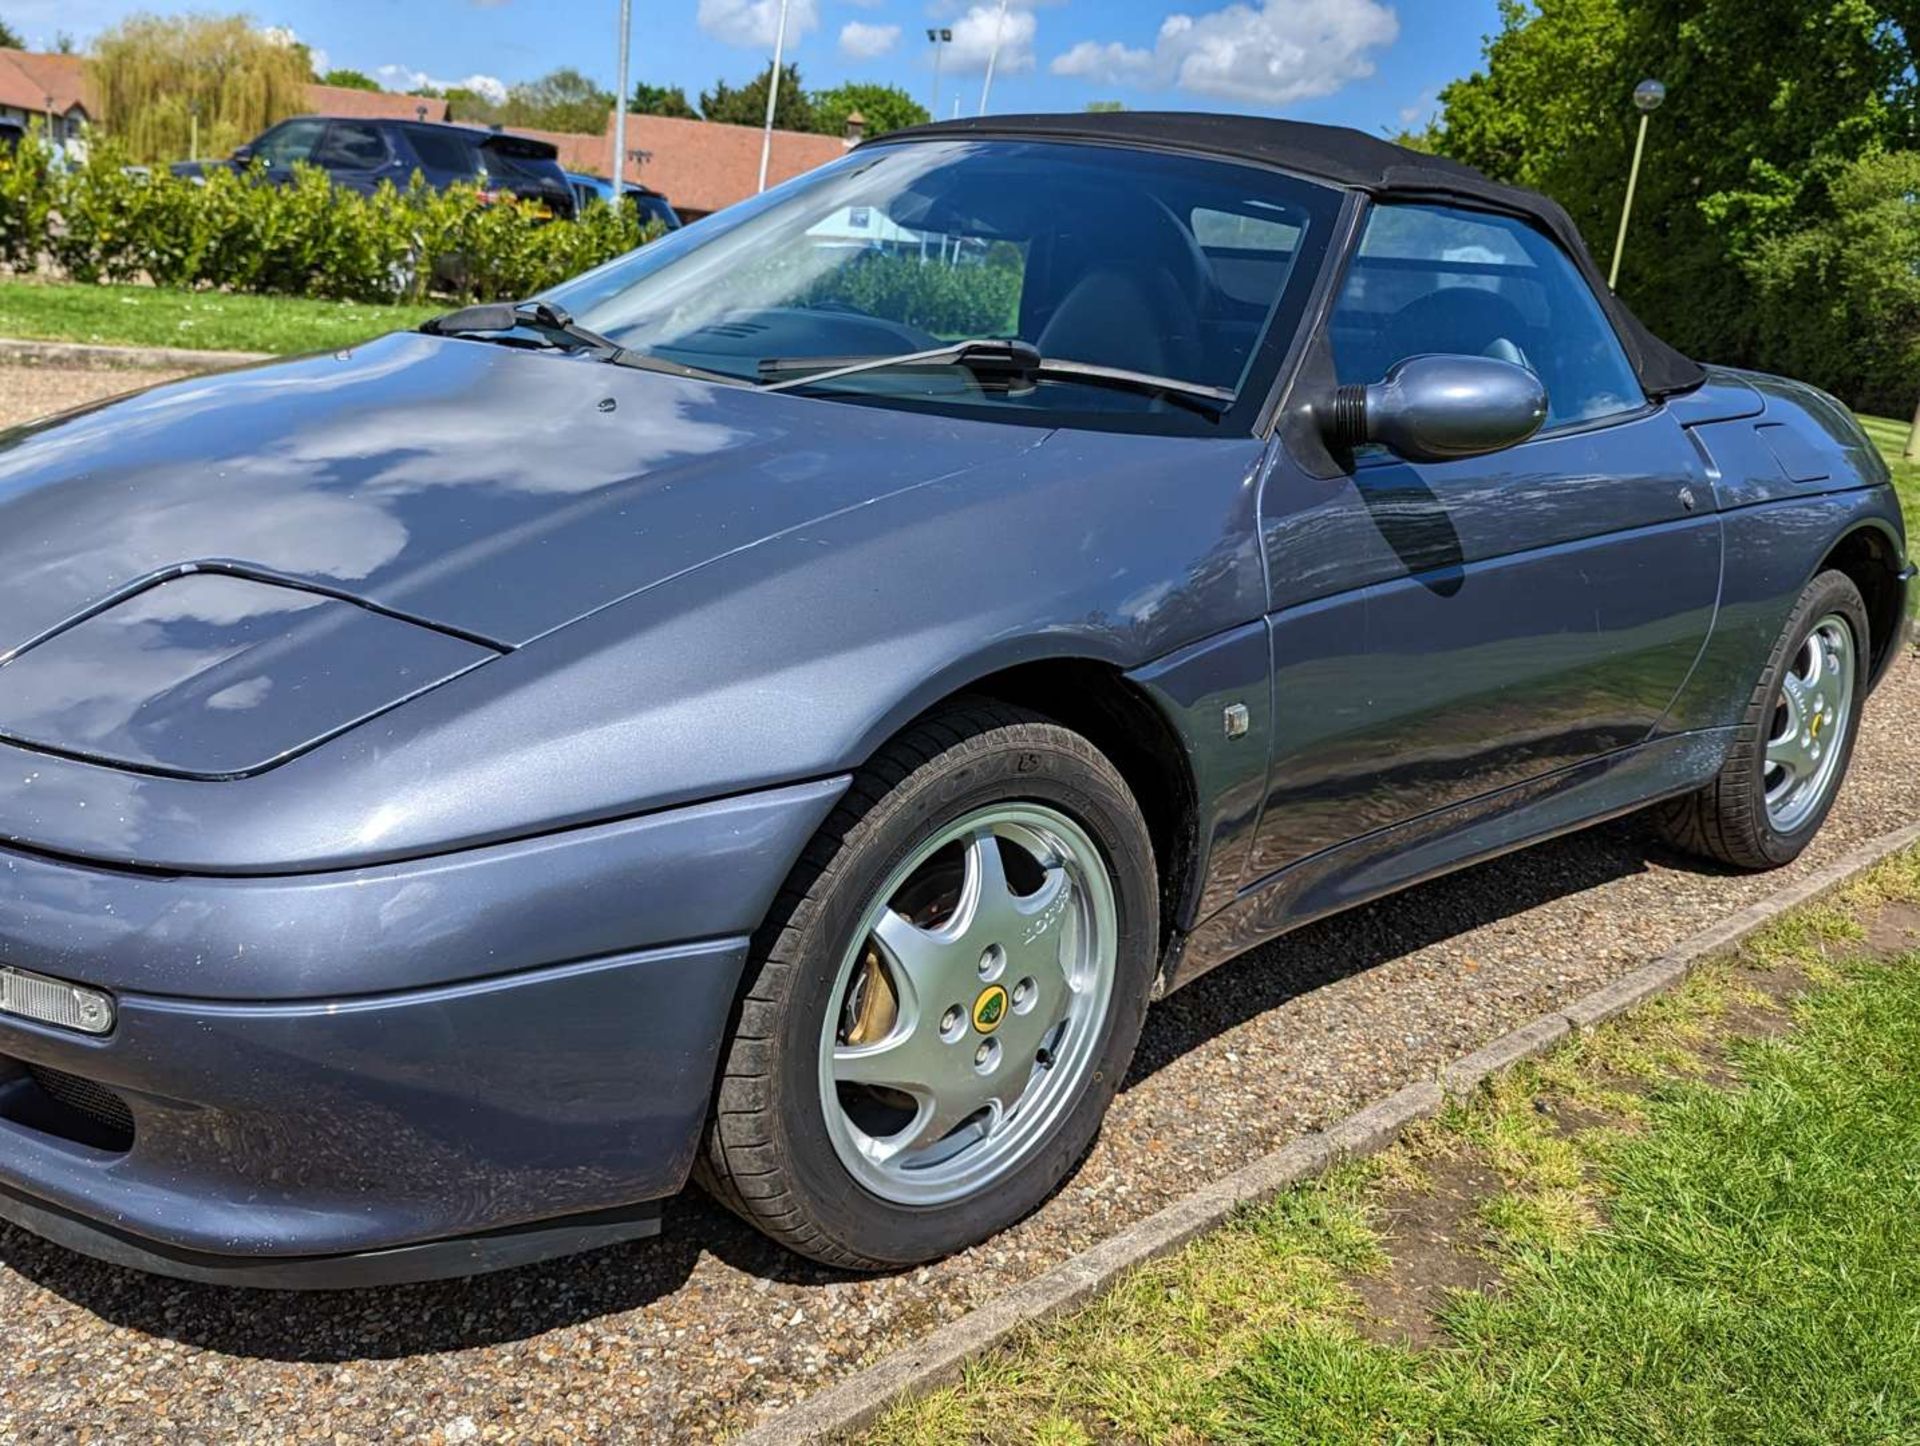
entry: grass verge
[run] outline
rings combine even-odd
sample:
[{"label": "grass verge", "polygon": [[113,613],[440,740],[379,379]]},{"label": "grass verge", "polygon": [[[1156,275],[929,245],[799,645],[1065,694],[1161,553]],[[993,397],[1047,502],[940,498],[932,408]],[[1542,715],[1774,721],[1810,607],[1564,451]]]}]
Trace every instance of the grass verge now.
[{"label": "grass verge", "polygon": [[1860,420],[1867,433],[1889,465],[1903,508],[1911,526],[1920,529],[1920,462],[1905,461],[1903,455],[1911,429],[1909,423],[1875,416],[1860,416]]},{"label": "grass verge", "polygon": [[172,290],[134,286],[47,284],[9,280],[0,282],[0,336],[34,340],[291,354],[350,346],[394,330],[413,327],[445,307],[382,306],[287,297]]},{"label": "grass verge", "polygon": [[1102,1300],[975,1364],[958,1386],[896,1408],[863,1439],[876,1443],[1436,1441],[1920,1441],[1920,906],[1920,851],[1890,861],[1830,900],[1782,920],[1672,993],[1495,1081],[1375,1160],[1334,1171],[1131,1276]]}]

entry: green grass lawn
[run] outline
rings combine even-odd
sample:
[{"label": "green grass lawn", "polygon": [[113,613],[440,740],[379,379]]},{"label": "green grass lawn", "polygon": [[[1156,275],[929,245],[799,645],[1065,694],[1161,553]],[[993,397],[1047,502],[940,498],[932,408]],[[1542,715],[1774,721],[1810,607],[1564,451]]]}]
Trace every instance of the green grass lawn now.
[{"label": "green grass lawn", "polygon": [[1870,437],[1888,462],[1911,529],[1920,529],[1920,462],[1904,461],[1902,455],[1909,437],[1910,427],[1906,421],[1863,415],[1859,419]]},{"label": "green grass lawn", "polygon": [[[971,1368],[962,1385],[895,1409],[866,1439],[891,1443],[1292,1442],[1920,1442],[1920,954],[1868,953],[1862,923],[1891,905],[1880,926],[1920,920],[1920,853],[1892,861],[1831,904],[1793,916],[1672,994],[1503,1078],[1374,1161],[1342,1168],[1125,1279],[1110,1295]],[[1436,1275],[1455,1287],[1423,1296]]]},{"label": "green grass lawn", "polygon": [[306,298],[181,291],[133,286],[43,284],[11,280],[0,282],[0,337],[105,344],[294,354],[352,345],[393,330],[413,327],[446,307],[384,306],[311,300]]}]

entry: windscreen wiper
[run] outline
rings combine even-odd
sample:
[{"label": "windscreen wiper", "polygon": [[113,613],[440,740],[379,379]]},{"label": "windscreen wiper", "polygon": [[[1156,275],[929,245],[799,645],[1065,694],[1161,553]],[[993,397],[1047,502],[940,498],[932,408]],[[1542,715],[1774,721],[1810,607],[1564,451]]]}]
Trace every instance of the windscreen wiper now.
[{"label": "windscreen wiper", "polygon": [[517,303],[484,304],[460,309],[426,321],[419,329],[428,335],[482,338],[529,330],[547,337],[552,343],[592,352],[597,359],[614,364],[700,380],[719,381],[740,386],[742,378],[689,366],[639,352],[578,324],[565,309],[551,302],[537,300]]},{"label": "windscreen wiper", "polygon": [[544,300],[470,306],[428,320],[419,329],[426,334],[444,336],[505,334],[521,330],[533,331],[557,342],[601,353],[612,359],[625,350],[619,343],[579,325],[564,308]]},{"label": "windscreen wiper", "polygon": [[1156,395],[1217,420],[1237,399],[1233,390],[1153,374],[1044,357],[1037,348],[1021,340],[971,339],[920,352],[868,357],[794,357],[765,359],[758,365],[766,392],[796,389],[872,372],[923,367],[961,366],[986,381],[1064,381]]}]

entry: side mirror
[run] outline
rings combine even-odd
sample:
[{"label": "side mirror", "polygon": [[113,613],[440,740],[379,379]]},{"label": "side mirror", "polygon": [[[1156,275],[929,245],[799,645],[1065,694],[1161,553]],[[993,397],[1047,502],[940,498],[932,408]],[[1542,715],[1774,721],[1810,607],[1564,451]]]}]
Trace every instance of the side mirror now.
[{"label": "side mirror", "polygon": [[1465,355],[1422,355],[1397,363],[1381,383],[1339,387],[1328,428],[1330,444],[1341,450],[1376,442],[1409,462],[1437,462],[1483,455],[1522,443],[1539,431],[1547,416],[1548,400],[1544,386],[1530,370],[1510,362]]},{"label": "side mirror", "polygon": [[253,147],[247,143],[235,147],[231,155],[231,160],[238,165],[246,165],[253,157]]}]

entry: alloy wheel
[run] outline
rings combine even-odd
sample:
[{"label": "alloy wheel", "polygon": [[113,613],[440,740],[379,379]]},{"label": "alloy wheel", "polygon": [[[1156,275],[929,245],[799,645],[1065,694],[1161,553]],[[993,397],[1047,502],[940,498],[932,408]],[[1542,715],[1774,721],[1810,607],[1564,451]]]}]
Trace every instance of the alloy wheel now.
[{"label": "alloy wheel", "polygon": [[1853,709],[1856,672],[1856,647],[1853,630],[1847,619],[1836,613],[1821,618],[1809,632],[1783,677],[1766,748],[1763,774],[1768,821],[1780,833],[1793,833],[1815,814],[1836,782]]},{"label": "alloy wheel", "polygon": [[1113,995],[1118,947],[1115,893],[1101,854],[1086,831],[1064,813],[1036,803],[1005,803],[972,812],[926,840],[895,870],[866,911],[840,966],[820,1042],[820,1097],[829,1136],[842,1164],[865,1189],[890,1202],[927,1207],[971,1196],[1020,1166],[1074,1103],[1096,1058]]}]

